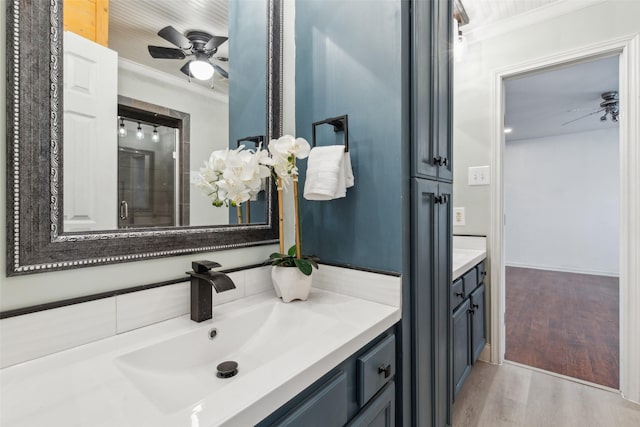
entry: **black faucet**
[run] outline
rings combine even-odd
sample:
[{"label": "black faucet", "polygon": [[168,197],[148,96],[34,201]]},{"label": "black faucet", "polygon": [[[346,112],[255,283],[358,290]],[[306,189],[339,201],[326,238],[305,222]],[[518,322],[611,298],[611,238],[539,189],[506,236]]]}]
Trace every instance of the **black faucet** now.
[{"label": "black faucet", "polygon": [[237,288],[231,278],[222,272],[210,271],[213,267],[221,267],[221,264],[211,261],[202,260],[192,262],[193,271],[187,272],[191,277],[191,320],[197,322],[201,322],[212,318],[212,286],[218,293]]}]

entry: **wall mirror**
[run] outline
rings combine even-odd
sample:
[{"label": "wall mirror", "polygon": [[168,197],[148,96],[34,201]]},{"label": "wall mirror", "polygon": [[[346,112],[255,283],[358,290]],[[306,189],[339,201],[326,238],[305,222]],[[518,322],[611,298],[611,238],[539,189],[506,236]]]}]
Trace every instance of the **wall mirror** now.
[{"label": "wall mirror", "polygon": [[13,275],[123,262],[277,242],[278,225],[274,215],[275,192],[271,181],[243,213],[234,208],[216,207],[190,182],[212,151],[244,145],[252,149],[257,141],[267,141],[281,134],[281,0],[213,0],[208,2],[163,0],[55,0],[32,3],[9,0],[7,18],[7,116],[8,177],[7,181],[8,261],[7,275]]}]

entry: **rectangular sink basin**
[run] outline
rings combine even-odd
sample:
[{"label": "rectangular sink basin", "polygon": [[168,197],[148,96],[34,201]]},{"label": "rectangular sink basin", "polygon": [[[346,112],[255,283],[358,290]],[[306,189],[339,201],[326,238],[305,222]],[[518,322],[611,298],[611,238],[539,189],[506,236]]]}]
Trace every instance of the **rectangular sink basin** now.
[{"label": "rectangular sink basin", "polygon": [[[232,313],[219,320],[214,317],[213,321],[203,322],[202,326],[186,333],[123,355],[115,359],[116,366],[135,386],[139,391],[165,413],[174,412],[194,403],[211,393],[222,390],[226,386],[250,374],[294,348],[309,342],[316,336],[335,326],[337,321],[327,316],[314,313],[274,299],[252,307]],[[216,366],[224,361],[235,361],[238,365],[238,374],[230,378],[218,378]],[[210,338],[211,328],[216,328],[215,337]]]}]

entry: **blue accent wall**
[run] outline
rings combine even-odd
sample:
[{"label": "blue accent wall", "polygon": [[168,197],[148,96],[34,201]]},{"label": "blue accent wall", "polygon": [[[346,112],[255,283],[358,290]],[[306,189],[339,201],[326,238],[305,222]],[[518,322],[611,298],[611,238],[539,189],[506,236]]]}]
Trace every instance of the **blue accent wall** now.
[{"label": "blue accent wall", "polygon": [[[237,148],[237,139],[259,135],[267,135],[267,97],[266,79],[267,71],[267,0],[236,0],[228,2],[229,36],[229,61],[228,65],[229,77],[229,147],[233,149]],[[266,223],[266,209],[265,192],[260,192],[257,201],[251,202],[251,223]],[[236,208],[231,208],[229,214],[230,225],[237,223]],[[250,149],[256,146],[250,142],[244,142],[245,148]],[[266,149],[268,141],[264,145]]]},{"label": "blue accent wall", "polygon": [[[349,116],[349,144],[356,185],[347,190],[347,198],[330,201],[306,201],[302,196],[307,160],[299,162],[301,173],[301,196],[302,241],[304,253],[319,255],[320,260],[399,272],[403,270],[405,211],[409,202],[406,198],[407,174],[406,96],[408,89],[406,80],[406,37],[402,36],[403,15],[407,11],[401,0],[330,1],[311,0],[297,0],[295,27],[296,57],[296,134],[311,142],[313,122],[344,114]],[[318,128],[318,145],[341,143],[342,133],[334,135],[329,125]]]}]

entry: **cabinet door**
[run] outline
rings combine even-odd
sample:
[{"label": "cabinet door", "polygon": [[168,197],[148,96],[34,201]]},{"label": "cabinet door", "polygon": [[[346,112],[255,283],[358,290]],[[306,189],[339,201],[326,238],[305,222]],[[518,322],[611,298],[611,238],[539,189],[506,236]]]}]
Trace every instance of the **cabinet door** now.
[{"label": "cabinet door", "polygon": [[417,178],[412,180],[412,253],[411,310],[413,314],[411,319],[413,376],[415,394],[413,404],[415,425],[425,425],[444,426],[448,422],[450,410],[450,360],[449,343],[451,327],[450,321],[451,267],[451,226],[452,220],[451,197],[451,185]]},{"label": "cabinet door", "polygon": [[411,376],[414,392],[412,404],[414,425],[423,426],[434,425],[433,420],[434,348],[434,335],[435,315],[433,311],[435,293],[437,254],[437,220],[436,199],[438,195],[438,182],[420,179],[412,179],[412,269],[411,292],[410,298],[411,304],[411,329],[412,341],[411,346],[413,371]]},{"label": "cabinet door", "polygon": [[470,296],[470,308],[472,328],[471,332],[472,342],[472,364],[476,361],[483,349],[486,343],[485,293],[485,285],[481,284]]},{"label": "cabinet door", "polygon": [[436,156],[438,167],[438,180],[452,183],[452,119],[453,115],[452,108],[453,95],[452,88],[452,52],[453,18],[453,0],[434,0],[434,6],[436,10],[434,44],[435,51],[432,56],[437,58],[434,80],[436,85],[434,91],[434,100],[436,107],[434,113],[434,121],[436,136]]},{"label": "cabinet door", "polygon": [[452,102],[452,57],[451,52],[452,30],[452,0],[419,1],[415,0],[412,3],[411,69],[412,99],[412,145],[413,149],[412,176],[452,182]]},{"label": "cabinet door", "polygon": [[451,369],[449,340],[451,335],[451,311],[450,292],[452,272],[452,223],[453,219],[452,202],[452,184],[438,183],[437,222],[437,258],[434,307],[435,321],[434,352],[436,356],[435,361],[435,375],[434,380],[436,393],[434,397],[435,419],[435,426],[444,426],[450,424],[450,408],[451,402],[450,377],[449,373]]},{"label": "cabinet door", "polygon": [[375,399],[374,398],[348,425],[348,427],[395,427],[395,386],[392,380]]},{"label": "cabinet door", "polygon": [[323,386],[301,404],[274,424],[279,427],[342,427],[347,421],[347,377],[344,372],[339,371]]},{"label": "cabinet door", "polygon": [[452,317],[452,336],[453,382],[454,386],[453,397],[457,395],[470,371],[471,367],[470,346],[470,317],[469,313],[470,301],[468,299],[454,311]]},{"label": "cabinet door", "polygon": [[432,116],[435,109],[433,92],[434,86],[433,82],[432,57],[432,32],[433,2],[413,0],[412,5],[411,66],[411,83],[412,87],[411,100],[412,146],[412,176],[433,179],[437,179],[437,166],[434,161],[437,155],[437,148],[434,137]]}]

